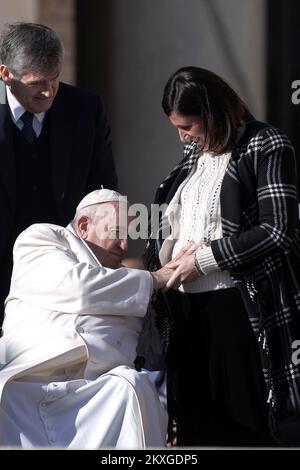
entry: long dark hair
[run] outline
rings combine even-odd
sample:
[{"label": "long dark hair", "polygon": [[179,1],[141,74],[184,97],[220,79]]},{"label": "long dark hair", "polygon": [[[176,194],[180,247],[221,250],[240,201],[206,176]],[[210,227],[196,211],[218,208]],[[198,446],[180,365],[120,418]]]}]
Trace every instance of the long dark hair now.
[{"label": "long dark hair", "polygon": [[211,71],[197,67],[190,66],[178,69],[169,79],[165,87],[162,102],[163,109],[168,117],[173,112],[186,116],[198,116],[203,124],[205,135],[205,141],[204,146],[211,152],[215,154],[220,154],[231,150],[235,139],[237,128],[241,126],[242,121],[248,120],[252,117],[246,105],[234,90],[220,77]]}]

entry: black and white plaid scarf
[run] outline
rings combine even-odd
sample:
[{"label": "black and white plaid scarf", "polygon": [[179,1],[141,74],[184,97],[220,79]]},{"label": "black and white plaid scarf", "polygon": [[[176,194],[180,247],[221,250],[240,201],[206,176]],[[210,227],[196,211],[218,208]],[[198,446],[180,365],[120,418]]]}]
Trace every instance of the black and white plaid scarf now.
[{"label": "black and white plaid scarf", "polygon": [[[180,185],[184,180],[199,158],[199,151],[196,143],[185,144],[183,158],[180,162],[171,172],[160,185],[155,195],[154,204],[159,205],[170,203]],[[158,291],[152,301],[155,317],[155,323],[158,329],[163,342],[164,350],[167,351],[172,341],[173,327],[173,320],[172,309],[168,296],[160,291]],[[159,258],[159,254],[164,238],[164,234],[169,233],[169,225],[168,218],[159,212],[159,226],[155,230],[151,225],[151,214],[149,221],[149,231],[150,235],[148,239],[144,256],[144,266],[150,271],[157,271],[161,266]]]},{"label": "black and white plaid scarf", "polygon": [[[159,205],[170,203],[176,192],[179,186],[184,180],[199,158],[199,152],[196,143],[185,144],[183,153],[184,153],[183,159],[174,168],[171,172],[160,185],[155,195],[154,204]],[[155,271],[161,267],[159,259],[159,254],[164,238],[164,233],[168,233],[169,226],[168,219],[159,212],[159,223],[158,230],[151,227],[151,214],[149,220],[149,231],[150,235],[148,239],[144,256],[144,263],[146,268],[150,271]]]}]

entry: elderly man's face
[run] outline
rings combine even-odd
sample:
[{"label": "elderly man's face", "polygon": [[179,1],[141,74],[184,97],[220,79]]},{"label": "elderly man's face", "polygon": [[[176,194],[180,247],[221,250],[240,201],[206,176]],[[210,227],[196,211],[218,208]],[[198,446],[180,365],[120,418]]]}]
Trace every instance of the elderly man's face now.
[{"label": "elderly man's face", "polygon": [[84,239],[102,265],[113,269],[118,267],[121,262],[128,247],[127,212],[127,204],[121,203],[103,203],[98,206],[96,216],[93,222],[89,218],[84,225],[85,229],[80,228],[80,222],[83,217],[79,219],[78,223],[79,227],[79,236]]}]

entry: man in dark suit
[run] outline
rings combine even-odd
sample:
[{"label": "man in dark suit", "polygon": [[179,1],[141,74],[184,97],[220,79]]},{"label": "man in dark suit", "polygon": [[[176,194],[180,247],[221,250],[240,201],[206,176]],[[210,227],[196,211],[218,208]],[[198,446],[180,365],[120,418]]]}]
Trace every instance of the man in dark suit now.
[{"label": "man in dark suit", "polygon": [[102,186],[111,189],[117,189],[117,179],[112,152],[110,130],[102,101],[98,96],[70,85],[59,82],[64,52],[63,44],[55,32],[46,26],[32,23],[15,23],[8,26],[0,38],[0,210],[2,217],[0,236],[0,317],[3,310],[3,304],[9,289],[11,273],[13,243],[20,232],[32,223],[45,222],[64,225],[73,217],[76,207],[85,194]]}]

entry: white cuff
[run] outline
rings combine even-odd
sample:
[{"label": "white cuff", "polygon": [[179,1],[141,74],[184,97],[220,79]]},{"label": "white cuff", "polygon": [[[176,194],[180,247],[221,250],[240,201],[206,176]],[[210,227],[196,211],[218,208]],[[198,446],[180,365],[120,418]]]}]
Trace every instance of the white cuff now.
[{"label": "white cuff", "polygon": [[196,254],[197,260],[201,269],[205,275],[209,274],[209,273],[220,269],[214,257],[211,247],[205,247],[203,248],[199,248],[196,252]]}]

